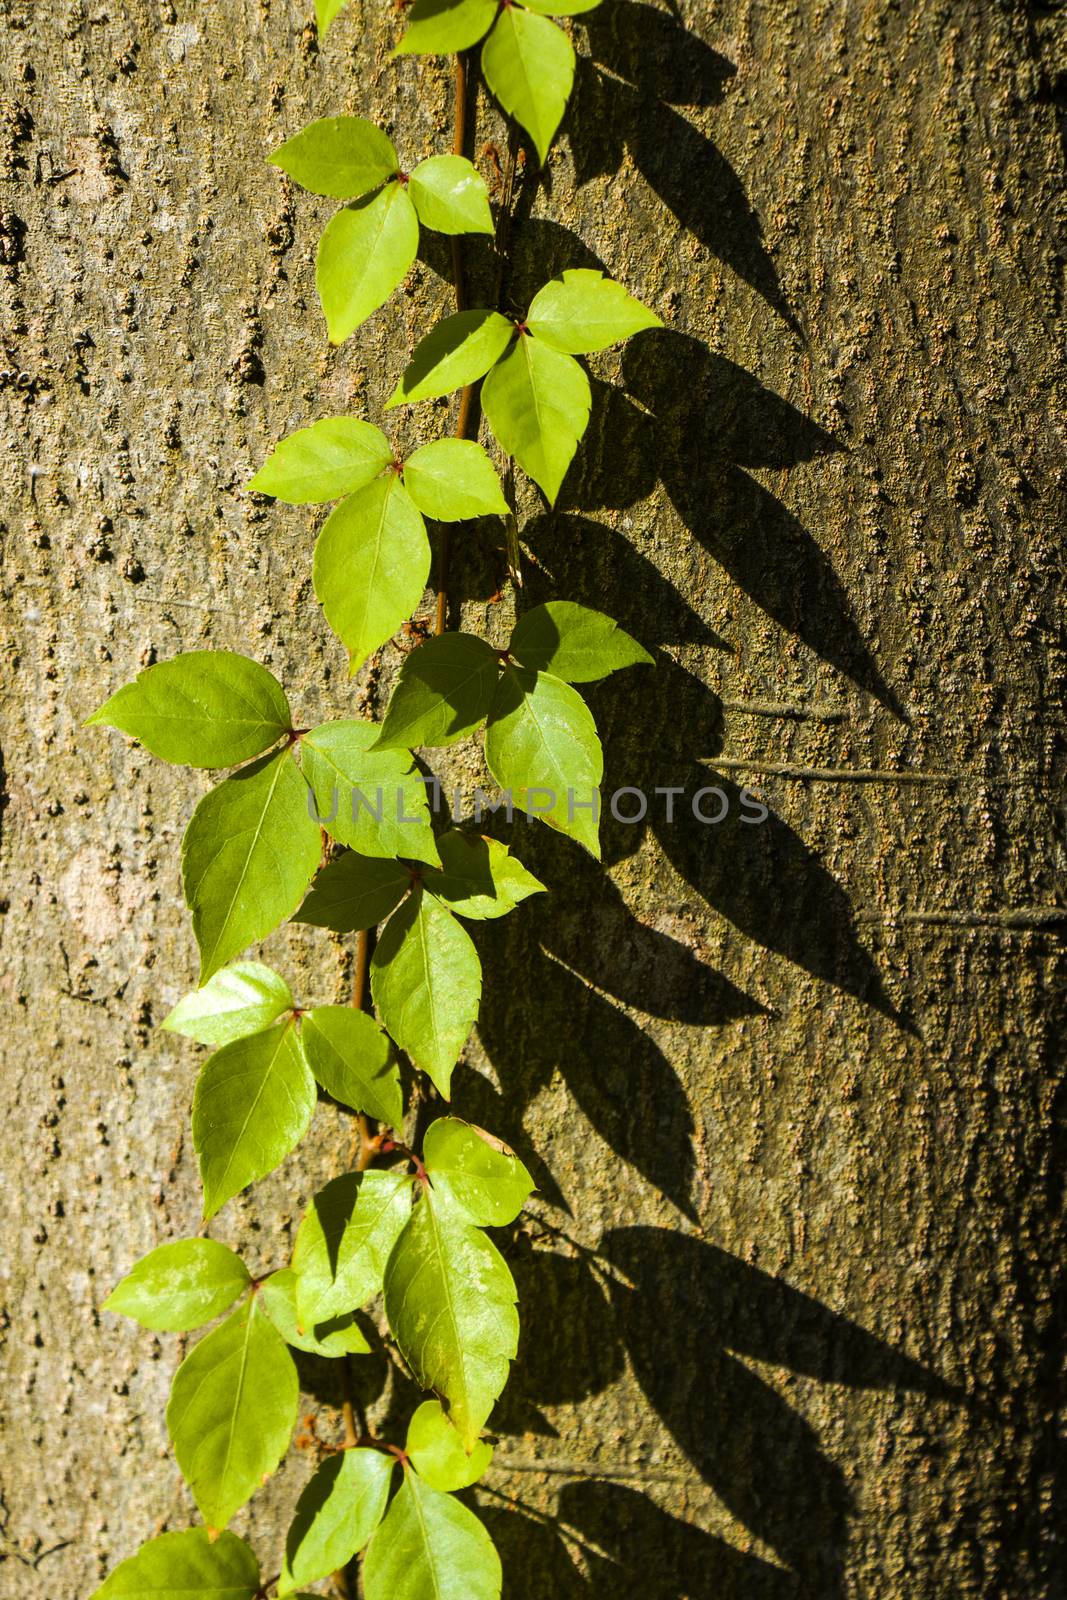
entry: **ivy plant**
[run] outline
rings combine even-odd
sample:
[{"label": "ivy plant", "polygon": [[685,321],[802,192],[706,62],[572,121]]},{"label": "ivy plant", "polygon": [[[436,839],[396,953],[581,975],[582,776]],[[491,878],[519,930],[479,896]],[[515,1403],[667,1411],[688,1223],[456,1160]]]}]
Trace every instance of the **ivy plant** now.
[{"label": "ivy plant", "polygon": [[574,357],[602,350],[645,329],[661,326],[660,319],[627,291],[595,269],[570,269],[544,286],[532,300],[526,318],[514,321],[492,309],[463,311],[446,318],[420,341],[387,406],[432,399],[483,379],[481,403],[491,429],[504,453],[515,458],[553,504],[591,416],[591,390],[585,370]]},{"label": "ivy plant", "polygon": [[[265,665],[232,650],[193,650],[147,667],[87,719],[120,732],[160,759],[217,775],[192,812],[182,843],[180,875],[200,958],[198,984],[175,1003],[161,1026],[204,1049],[190,1112],[206,1223],[286,1161],[312,1129],[323,1098],[357,1118],[360,1157],[314,1193],[284,1256],[255,1264],[209,1235],[163,1242],[129,1269],[102,1307],[160,1335],[197,1335],[175,1370],[166,1418],[173,1454],[204,1525],[159,1534],[114,1568],[96,1600],[301,1597],[358,1558],[365,1600],[500,1600],[502,1568],[486,1528],[461,1498],[493,1467],[485,1432],[519,1346],[516,1283],[492,1231],[512,1227],[534,1189],[530,1172],[513,1150],[445,1105],[480,1007],[483,973],[469,925],[493,923],[547,890],[506,843],[441,814],[415,756],[474,737],[507,811],[543,821],[598,855],[602,746],[581,686],[653,659],[605,613],[565,599],[523,608],[505,643],[447,628],[447,567],[441,560],[435,633],[406,650],[383,720],[334,715],[298,723],[284,687]],[[495,444],[554,501],[589,421],[592,394],[582,358],[659,325],[654,312],[600,271],[570,269],[540,288],[523,318],[462,306],[457,252],[457,307],[397,362],[392,407],[465,391],[455,437],[425,438],[404,457],[375,423],[359,415],[315,418],[277,444],[249,484],[251,492],[294,506],[329,506],[311,561],[315,594],[354,674],[412,621],[430,578],[432,524],[502,517],[514,543],[514,514],[493,460],[477,437],[466,437],[474,385]],[[393,141],[363,117],[325,117],[293,135],[269,159],[303,188],[343,202],[318,244],[317,283],[332,342],[341,343],[390,297],[415,259],[421,226],[460,238],[495,231],[487,184],[464,154],[460,109],[453,148],[404,169]],[[395,56],[480,49],[484,82],[545,160],[571,91],[576,57],[562,18],[591,9],[596,0],[415,0]],[[403,1440],[382,1438],[352,1410],[342,1442],[321,1450],[266,1579],[255,1553],[227,1527],[287,1453],[300,1405],[296,1351],[347,1365],[375,1348],[391,1352],[398,1382],[418,1390]],[[290,920],[355,942],[352,1004],[297,999],[287,979],[261,959],[258,944]],[[316,0],[323,36],[345,0]]]},{"label": "ivy plant", "polygon": [[420,225],[447,234],[494,232],[485,182],[470,162],[457,155],[437,155],[418,164],[410,174],[401,170],[395,148],[385,133],[363,118],[349,116],[316,120],[278,149],[270,159],[305,189],[317,194],[350,201],[332,219],[321,236],[316,263],[316,285],[332,343],[340,344],[386,301],[406,276],[418,253]]}]

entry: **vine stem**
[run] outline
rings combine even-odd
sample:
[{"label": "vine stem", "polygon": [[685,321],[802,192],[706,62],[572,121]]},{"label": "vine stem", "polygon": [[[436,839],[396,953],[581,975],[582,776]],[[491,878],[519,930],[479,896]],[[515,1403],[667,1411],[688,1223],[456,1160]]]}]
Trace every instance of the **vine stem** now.
[{"label": "vine stem", "polygon": [[[354,1397],[349,1357],[345,1354],[339,1362],[345,1449],[355,1448],[366,1433],[366,1419],[361,1410],[357,1416],[357,1403]],[[361,1010],[366,1008],[367,984],[372,946],[371,930],[361,930],[357,936],[351,1005]],[[356,1171],[365,1171],[376,1152],[377,1145],[369,1118],[362,1112],[357,1115],[358,1143],[354,1164]],[[342,1568],[333,1573],[332,1580],[339,1600],[353,1600],[353,1593],[347,1572]]]},{"label": "vine stem", "polygon": [[[454,123],[453,154],[463,156],[466,143],[468,81],[466,57],[462,52],[456,55],[454,71]],[[434,634],[440,637],[447,629],[450,540],[449,524],[442,523],[440,532]],[[466,292],[461,235],[453,235],[451,240],[454,293],[457,313],[466,309]],[[474,387],[470,384],[461,390],[455,433],[457,439],[466,439],[473,405]]]},{"label": "vine stem", "polygon": [[[373,946],[371,930],[361,930],[357,936],[352,993],[352,1006],[360,1010],[367,1009],[367,988],[371,954]],[[369,1165],[377,1149],[376,1139],[369,1117],[361,1111],[357,1116],[358,1144],[354,1162],[355,1170],[363,1172]]]}]

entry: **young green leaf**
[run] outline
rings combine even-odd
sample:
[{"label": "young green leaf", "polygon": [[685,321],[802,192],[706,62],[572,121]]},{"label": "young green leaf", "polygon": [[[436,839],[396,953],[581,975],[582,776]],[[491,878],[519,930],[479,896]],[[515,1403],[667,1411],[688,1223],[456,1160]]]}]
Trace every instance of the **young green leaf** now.
[{"label": "young green leaf", "polygon": [[296,1300],[297,1277],[293,1269],[283,1269],[274,1273],[262,1283],[260,1294],[264,1309],[286,1343],[305,1352],[328,1358],[338,1358],[350,1354],[368,1354],[371,1346],[351,1312],[305,1326],[298,1319]]},{"label": "young green leaf", "polygon": [[375,927],[394,910],[411,885],[411,870],[396,861],[371,858],[349,851],[320,871],[308,896],[294,920],[344,933]]},{"label": "young green leaf", "polygon": [[239,770],[207,794],[196,807],[182,842],[183,886],[201,956],[200,981],[201,985],[245,947],[264,938],[296,910],[318,865],[322,848],[318,825],[309,814],[307,787],[287,749]]},{"label": "young green leaf", "polygon": [[382,750],[377,747],[378,726],[365,719],[328,723],[310,731],[301,742],[302,769],[315,797],[318,818],[332,837],[367,856],[416,859],[438,863],[439,857],[431,827],[426,788],[415,768],[409,751]]},{"label": "young green leaf", "polygon": [[317,1194],[299,1226],[292,1261],[297,1278],[297,1306],[302,1321],[313,1323],[357,1309],[380,1292],[389,1255],[409,1216],[412,1199],[412,1177],[402,1172],[372,1170],[349,1173],[330,1182]]},{"label": "young green leaf", "polygon": [[385,1513],[395,1460],[377,1449],[353,1448],[323,1460],[300,1496],[286,1540],[286,1563],[278,1583],[278,1596],[287,1596],[300,1584],[312,1583],[341,1569],[365,1546]]},{"label": "young green leaf", "polygon": [[506,914],[531,895],[545,891],[545,887],[511,854],[506,846],[491,838],[450,830],[438,839],[443,868],[424,872],[423,879],[426,890],[445,903],[454,914],[475,920],[491,920]]},{"label": "young green leaf", "polygon": [[370,121],[354,116],[339,116],[314,121],[278,148],[269,159],[306,190],[321,195],[341,199],[359,198],[397,175],[399,166],[396,150],[386,135]]},{"label": "young green leaf", "polygon": [[204,1215],[209,1218],[240,1190],[273,1170],[297,1145],[310,1124],[318,1095],[297,1028],[290,1022],[238,1040],[214,1052],[202,1070],[193,1096],[192,1129],[204,1190]]},{"label": "young green leaf", "polygon": [[234,964],[219,971],[201,988],[186,995],[163,1020],[162,1027],[208,1045],[219,1046],[267,1028],[295,1004],[288,984],[273,970],[259,962],[249,961]]},{"label": "young green leaf", "polygon": [[393,54],[452,54],[468,49],[483,37],[496,18],[499,0],[417,0],[407,13],[408,27]]},{"label": "young green leaf", "polygon": [[352,1006],[329,1005],[316,1008],[306,1013],[301,1022],[301,1034],[310,1067],[320,1085],[336,1100],[358,1111],[364,1112],[393,1128],[402,1126],[403,1112],[399,1074],[388,1037],[370,1016]]},{"label": "young green leaf", "polygon": [[482,391],[482,406],[494,434],[504,451],[513,456],[544,492],[550,504],[554,503],[578,444],[588,424],[591,407],[591,392],[588,377],[577,361],[528,335],[521,336],[487,376]]},{"label": "young green leaf", "polygon": [[449,1098],[451,1074],[477,1015],[481,992],[481,964],[470,936],[443,905],[419,888],[404,901],[381,933],[371,963],[371,984],[374,1001],[385,1028],[416,1066],[426,1071],[443,1097]]},{"label": "young green leaf", "polygon": [[485,743],[485,758],[493,779],[551,827],[575,838],[599,859],[599,786],[603,773],[603,754],[593,717],[579,694],[569,685],[548,674],[509,666],[501,678],[488,724]]},{"label": "young green leaf", "polygon": [[203,1517],[211,1528],[222,1529],[284,1457],[297,1416],[299,1395],[297,1371],[286,1344],[254,1296],[193,1348],[176,1372],[165,1418],[178,1463]]},{"label": "young green leaf", "polygon": [[594,681],[620,669],[639,664],[655,664],[652,656],[611,618],[596,610],[568,601],[553,601],[538,606],[523,615],[516,624],[509,645],[510,654],[529,670],[547,672],[569,683]]},{"label": "young green leaf", "polygon": [[499,1600],[502,1582],[501,1564],[490,1536],[478,1518],[453,1496],[441,1493],[407,1470],[402,1483],[368,1548],[363,1565],[364,1600]]},{"label": "young green leaf", "polygon": [[404,483],[412,499],[423,514],[441,521],[455,521],[490,515],[507,515],[509,507],[490,459],[482,446],[473,440],[439,439],[417,449],[405,462],[403,474]]},{"label": "young green leaf", "polygon": [[404,186],[392,181],[371,198],[355,202],[336,213],[322,234],[316,260],[316,284],[332,344],[339,345],[385,302],[404,279],[418,252],[419,220]]},{"label": "young green leaf", "polygon": [[570,269],[563,272],[561,279],[553,279],[539,291],[529,309],[527,325],[532,333],[556,350],[571,354],[595,352],[622,341],[642,330],[662,326],[662,321],[618,283],[608,278],[600,271],[588,269]]},{"label": "young green leaf", "polygon": [[418,165],[411,174],[408,191],[421,223],[432,230],[448,235],[471,233],[494,234],[486,183],[471,162],[458,155],[442,155],[429,158]]},{"label": "young green leaf", "polygon": [[368,484],[393,463],[393,449],[383,433],[373,425],[352,417],[327,417],[282,439],[249,484],[249,489],[294,505],[326,502],[339,499]]},{"label": "young green leaf", "polygon": [[461,633],[447,633],[424,642],[405,658],[375,748],[435,746],[451,745],[474,731],[488,715],[501,667],[497,652],[478,636]]},{"label": "young green leaf", "polygon": [[457,1491],[470,1486],[483,1476],[492,1461],[493,1449],[486,1441],[479,1441],[468,1456],[456,1429],[449,1420],[438,1400],[431,1399],[422,1403],[411,1418],[406,1437],[405,1451],[420,1477],[433,1488],[443,1492]]},{"label": "young green leaf", "polygon": [[551,143],[561,121],[573,84],[576,60],[572,44],[564,32],[545,17],[511,6],[502,9],[497,22],[481,51],[481,63],[486,82],[506,113],[515,118],[530,134],[542,165],[546,160]]},{"label": "young green leaf", "polygon": [[456,313],[442,320],[416,346],[412,358],[386,408],[448,394],[482,378],[505,352],[515,336],[515,325],[496,311],[474,310]]},{"label": "young green leaf", "polygon": [[121,1563],[94,1593],[91,1600],[255,1600],[260,1591],[260,1571],[254,1552],[232,1533],[224,1532],[214,1538],[205,1526],[186,1530],[165,1533],[146,1543],[134,1556]]},{"label": "young green leaf", "polygon": [[430,570],[430,549],[424,521],[397,475],[389,473],[352,494],[333,511],[322,528],[315,548],[313,570],[315,592],[331,627],[349,652],[351,674],[355,674],[369,655],[393,635],[420,603]]},{"label": "young green leaf", "polygon": [[570,16],[582,14],[598,7],[603,0],[522,0],[525,9],[544,15],[553,16]]},{"label": "young green leaf", "polygon": [[348,2],[348,0],[315,0],[317,25],[320,36],[324,37],[331,23]]},{"label": "young green leaf", "polygon": [[471,1221],[481,1226],[503,1226],[516,1218],[535,1186],[522,1161],[506,1146],[472,1125],[457,1118],[448,1117],[435,1120],[426,1131],[423,1147],[423,1160],[435,1191],[443,1192],[458,1205]]},{"label": "young green leaf", "polygon": [[231,766],[257,756],[290,730],[292,716],[283,690],[272,674],[258,663],[231,651],[192,651],[147,668],[86,719],[86,726],[103,725],[118,729],[135,739],[153,754],[169,762],[201,768]]},{"label": "young green leaf", "polygon": [[447,1196],[426,1188],[391,1253],[385,1273],[385,1309],[390,1328],[407,1363],[423,1388],[435,1390],[447,1402],[450,1416],[468,1453],[473,1451],[481,1429],[506,1382],[510,1363],[516,1355],[519,1323],[515,1308],[516,1290],[508,1267],[493,1243]]},{"label": "young green leaf", "polygon": [[143,1326],[156,1331],[190,1331],[219,1316],[253,1281],[240,1257],[222,1243],[204,1237],[165,1243],[141,1259],[105,1300],[102,1308],[131,1318]]}]

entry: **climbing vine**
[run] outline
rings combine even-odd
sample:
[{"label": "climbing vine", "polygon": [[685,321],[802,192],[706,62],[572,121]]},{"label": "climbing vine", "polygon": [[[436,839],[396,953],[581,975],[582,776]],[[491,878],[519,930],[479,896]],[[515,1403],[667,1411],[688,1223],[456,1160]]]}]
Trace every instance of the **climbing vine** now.
[{"label": "climbing vine", "polygon": [[[191,1120],[208,1221],[238,1193],[276,1168],[306,1135],[321,1092],[359,1115],[359,1163],[316,1194],[298,1228],[290,1262],[255,1280],[237,1253],[207,1236],[164,1244],[135,1265],[104,1304],[153,1331],[188,1332],[216,1322],[177,1368],[166,1416],[172,1448],[206,1526],[155,1537],[108,1576],[97,1597],[288,1597],[343,1571],[359,1555],[365,1600],[497,1600],[502,1580],[499,1558],[480,1519],[455,1495],[482,1477],[493,1455],[483,1433],[517,1351],[519,1320],[513,1276],[489,1232],[517,1218],[534,1186],[521,1160],[490,1134],[448,1114],[429,1122],[417,1151],[405,1141],[400,1055],[448,1101],[453,1071],[478,1016],[483,972],[465,923],[508,915],[545,888],[502,843],[441,813],[413,756],[484,731],[484,761],[503,806],[568,834],[597,857],[603,756],[595,721],[577,686],[652,659],[604,613],[568,600],[523,609],[505,647],[448,628],[447,525],[514,514],[491,455],[470,432],[475,397],[509,475],[517,464],[553,505],[588,424],[592,391],[580,358],[659,324],[653,313],[600,271],[570,270],[542,286],[521,317],[466,305],[460,238],[496,231],[488,186],[463,151],[467,55],[478,43],[484,83],[545,161],[572,89],[576,61],[570,37],[551,17],[590,11],[600,0],[415,0],[396,53],[456,54],[457,120],[453,149],[406,169],[391,139],[362,117],[323,118],[294,134],[270,159],[302,188],[343,202],[318,241],[315,281],[331,342],[345,342],[407,277],[424,228],[453,237],[457,309],[417,342],[385,409],[462,392],[454,434],[426,440],[404,458],[379,427],[361,417],[324,417],[279,442],[249,487],[286,504],[333,504],[314,545],[314,593],[355,674],[419,609],[431,577],[431,523],[439,548],[436,631],[407,654],[383,721],[348,719],[297,727],[283,687],[263,665],[231,651],[193,651],[149,667],[87,720],[124,732],[166,762],[231,772],[197,804],[182,841],[182,884],[200,954],[199,985],[162,1024],[211,1049],[196,1084]],[[371,1350],[364,1308],[379,1300],[399,1369],[426,1393],[401,1441],[375,1437],[347,1406],[345,1442],[327,1453],[296,1504],[281,1571],[265,1580],[254,1552],[226,1526],[286,1455],[298,1414],[297,1348],[345,1363]],[[240,956],[289,919],[357,938],[355,994],[351,1006],[304,1004],[275,970]],[[316,0],[323,35],[346,0]]]}]

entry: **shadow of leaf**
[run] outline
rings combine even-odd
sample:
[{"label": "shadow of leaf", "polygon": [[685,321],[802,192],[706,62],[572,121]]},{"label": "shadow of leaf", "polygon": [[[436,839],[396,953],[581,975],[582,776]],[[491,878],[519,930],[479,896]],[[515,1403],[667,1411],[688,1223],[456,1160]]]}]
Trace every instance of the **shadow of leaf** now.
[{"label": "shadow of leaf", "polygon": [[[647,414],[651,437],[630,447],[626,459],[653,460],[677,512],[693,534],[745,593],[781,626],[901,717],[904,709],[885,680],[855,622],[849,598],[829,559],[795,516],[742,468],[787,468],[842,449],[837,440],[742,369],[686,335],[665,330],[643,334],[630,341],[622,357],[626,389]],[[598,458],[587,455],[569,493],[579,493],[584,507],[620,506],[647,493],[643,482],[628,480],[625,471],[593,473]]]},{"label": "shadow of leaf", "polygon": [[755,290],[791,328],[799,331],[782,289],[758,219],[733,168],[712,142],[672,107],[681,104],[699,107],[719,104],[737,68],[673,16],[650,5],[618,2],[582,17],[589,40],[589,56],[579,55],[577,88],[567,125],[580,184],[618,171],[625,148],[648,183],[684,227]]},{"label": "shadow of leaf", "polygon": [[594,1593],[610,1593],[617,1600],[742,1600],[797,1600],[800,1590],[796,1574],[776,1566],[668,1513],[639,1491],[616,1483],[584,1481],[567,1483],[561,1492],[558,1512],[561,1523],[578,1531],[588,1543],[605,1553],[586,1557],[592,1570]]},{"label": "shadow of leaf", "polygon": [[777,1279],[700,1240],[662,1229],[640,1226],[609,1231],[599,1251],[634,1287],[615,1282],[610,1291],[621,1335],[640,1386],[686,1455],[735,1516],[776,1551],[821,1596],[840,1596],[842,1554],[852,1502],[841,1470],[823,1455],[815,1430],[736,1356],[753,1357],[827,1382],[873,1388],[908,1389],[945,1398],[951,1391],[935,1375],[847,1319]]},{"label": "shadow of leaf", "polygon": [[[524,569],[524,608],[569,592],[580,592],[605,610],[646,647],[655,643],[694,643],[727,650],[729,646],[685,599],[648,557],[640,553],[620,532],[587,518],[548,512],[525,525],[522,537],[536,557],[537,565],[527,564]],[[607,397],[620,393],[602,386]]]},{"label": "shadow of leaf", "polygon": [[[677,872],[714,908],[746,936],[873,1007],[904,1027],[912,1026],[888,998],[880,972],[857,936],[849,897],[798,835],[770,809],[762,823],[743,820],[756,814],[743,789],[714,771],[714,757],[721,745],[721,706],[716,696],[667,656],[660,656],[641,696],[635,696],[621,673],[589,694],[609,755],[602,839],[604,860],[611,863],[634,853],[643,827],[614,822],[608,808],[613,789],[626,785],[640,789],[649,799],[648,824]],[[692,809],[700,790],[718,790],[698,803],[708,818],[726,813],[720,822],[701,822]],[[668,820],[666,788],[685,791],[675,797],[672,820]]]},{"label": "shadow of leaf", "polygon": [[531,1425],[531,1416],[541,1420],[540,1407],[575,1403],[604,1390],[622,1374],[623,1356],[606,1292],[587,1258],[536,1248],[524,1234],[519,1234],[507,1260],[516,1281],[522,1313],[519,1350],[509,1383],[493,1412],[492,1428],[509,1434],[556,1432],[541,1421]]}]

